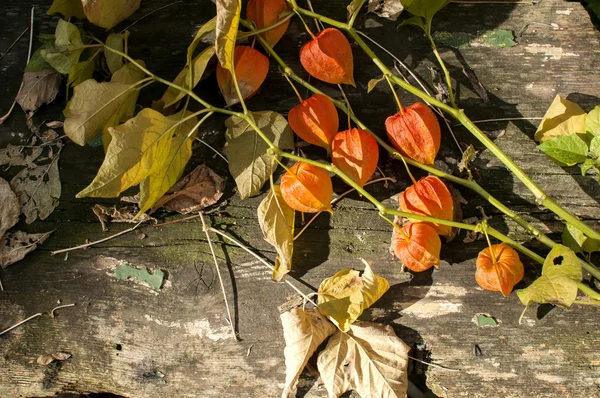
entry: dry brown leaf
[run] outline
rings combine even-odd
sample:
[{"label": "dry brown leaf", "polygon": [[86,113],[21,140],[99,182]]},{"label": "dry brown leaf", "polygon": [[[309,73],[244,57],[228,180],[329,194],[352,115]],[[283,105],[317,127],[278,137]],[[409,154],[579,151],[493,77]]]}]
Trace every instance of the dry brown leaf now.
[{"label": "dry brown leaf", "polygon": [[62,75],[54,70],[45,70],[38,72],[25,72],[23,76],[23,85],[16,98],[17,102],[25,112],[34,111],[38,109],[43,104],[50,104],[55,98],[59,91],[62,79]]},{"label": "dry brown leaf", "polygon": [[320,312],[316,309],[305,310],[301,307],[297,307],[280,315],[284,333],[284,337],[286,345],[284,352],[286,367],[286,380],[282,397],[286,397],[291,393],[295,392],[298,379],[308,361],[321,343],[336,331],[336,327],[320,314]]},{"label": "dry brown leaf", "polygon": [[8,144],[6,148],[0,150],[0,166],[7,165],[8,167],[17,166],[27,166],[36,167],[33,163],[42,153],[43,149],[42,147],[35,147],[31,149],[31,153],[27,153],[28,151],[23,150],[23,146],[17,146]]},{"label": "dry brown leaf", "polygon": [[409,346],[396,336],[392,327],[385,325],[369,322],[358,322],[350,326],[350,330],[346,333],[338,331],[330,338],[326,347],[318,356],[318,369],[330,397],[338,397],[347,391],[354,390],[362,397],[380,397],[384,398],[406,397],[408,384],[407,371]]},{"label": "dry brown leaf", "polygon": [[28,234],[22,231],[6,233],[0,240],[0,268],[4,268],[24,258],[26,254],[36,249],[38,245],[43,243],[52,232],[33,234]]},{"label": "dry brown leaf", "polygon": [[0,211],[0,237],[2,237],[6,231],[17,223],[21,212],[21,208],[17,197],[10,187],[9,183],[7,181],[0,177],[0,204],[1,202]]},{"label": "dry brown leaf", "polygon": [[202,164],[180,180],[160,199],[156,203],[150,212],[153,212],[162,207],[172,211],[176,211],[182,214],[186,214],[199,211],[199,210],[214,204],[221,198],[225,184],[225,180],[204,164]]},{"label": "dry brown leaf", "polygon": [[38,357],[36,361],[38,365],[46,366],[53,362],[54,361],[63,361],[71,357],[71,354],[70,354],[63,352],[53,352],[55,353],[44,354]]},{"label": "dry brown leaf", "polygon": [[108,231],[106,224],[111,222],[118,223],[137,223],[143,221],[147,221],[151,220],[156,222],[156,219],[147,215],[148,214],[143,213],[138,216],[139,210],[136,206],[127,206],[117,209],[116,206],[111,207],[107,207],[97,204],[91,209],[97,217],[101,224],[103,231]]}]

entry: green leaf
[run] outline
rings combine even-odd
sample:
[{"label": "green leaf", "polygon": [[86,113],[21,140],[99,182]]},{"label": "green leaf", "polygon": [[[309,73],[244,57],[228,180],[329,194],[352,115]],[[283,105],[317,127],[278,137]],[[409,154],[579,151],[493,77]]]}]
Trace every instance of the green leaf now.
[{"label": "green leaf", "polygon": [[196,80],[196,67],[195,62],[192,61],[193,56],[197,46],[204,38],[208,33],[212,32],[216,29],[216,25],[217,17],[214,17],[203,25],[201,27],[196,34],[192,42],[188,47],[187,52],[186,63],[186,67],[190,65],[190,64],[194,64],[194,69],[192,69],[192,74],[187,73],[187,79],[188,87],[196,85],[192,82]]},{"label": "green leaf", "polygon": [[[111,34],[107,37],[106,42],[106,46],[120,52],[124,52],[125,43],[128,37],[129,32],[122,34]],[[121,55],[117,54],[110,50],[105,48],[104,51],[105,56],[107,65],[111,74],[115,72],[122,67],[124,63]]]},{"label": "green leaf", "polygon": [[564,245],[568,247],[575,252],[580,253],[585,252],[590,253],[600,251],[600,241],[589,238],[582,232],[574,226],[570,224],[567,224],[564,229],[562,235],[562,241]]},{"label": "green leaf", "polygon": [[579,136],[574,134],[575,135],[561,136],[557,136],[549,140],[543,142],[537,147],[545,153],[561,166],[572,166],[578,163],[584,162],[587,158],[588,147],[585,143]]},{"label": "green leaf", "polygon": [[563,98],[559,95],[557,95],[548,109],[535,134],[534,139],[541,142],[549,140],[557,136],[564,136],[576,134],[584,134],[586,129],[585,124],[587,115],[583,109],[573,102]]},{"label": "green leaf", "polygon": [[441,31],[437,31],[433,33],[433,37],[436,43],[460,49],[469,47],[470,42],[473,40],[473,36],[471,34],[464,32],[455,32]]},{"label": "green leaf", "polygon": [[483,327],[492,326],[490,327],[498,326],[499,324],[497,320],[492,316],[489,314],[483,313],[479,313],[477,314],[476,315],[476,322],[478,326]]},{"label": "green leaf", "polygon": [[281,194],[279,186],[275,185],[261,202],[257,210],[258,220],[265,240],[275,248],[277,252],[277,257],[275,263],[275,269],[273,273],[273,280],[280,281],[285,274],[289,273],[292,267],[292,262],[294,231],[295,211],[285,203]]},{"label": "green leaf", "polygon": [[83,1],[83,10],[88,20],[96,25],[106,29],[110,29],[133,14],[139,7],[141,0],[97,0],[91,1]]},{"label": "green leaf", "polygon": [[96,56],[102,51],[99,49],[95,49],[93,54],[85,61],[81,61],[71,66],[69,70],[67,82],[68,87],[76,86],[86,80],[92,78],[95,67],[95,62]]},{"label": "green leaf", "polygon": [[584,177],[590,169],[594,169],[597,173],[599,182],[600,182],[600,163],[598,163],[598,161],[591,159],[587,159],[584,163],[580,165],[581,169],[581,173]]},{"label": "green leaf", "polygon": [[41,47],[34,52],[30,60],[25,68],[25,72],[41,72],[47,70],[56,71],[50,64],[46,62],[42,55],[42,51],[49,47]]},{"label": "green leaf", "polygon": [[[214,47],[207,48],[193,59],[191,64],[193,65],[193,76],[192,89],[196,86],[201,79],[207,66],[214,54]],[[185,93],[173,87],[169,86],[160,100],[164,102],[166,108],[173,105],[185,96]],[[189,74],[190,68],[186,65],[182,71],[177,76],[173,82],[174,83],[185,88],[189,88]]]},{"label": "green leaf", "polygon": [[109,129],[112,139],[108,148],[105,159],[97,175],[90,185],[76,195],[79,197],[116,197],[128,188],[140,184],[140,213],[145,212],[173,186],[181,176],[185,166],[191,155],[191,143],[195,133],[196,118],[186,112],[185,117],[181,113],[167,117],[149,108],[145,108],[134,117],[122,125]]},{"label": "green leaf", "polygon": [[240,19],[241,5],[241,0],[216,0],[217,17],[216,24],[216,53],[222,67],[229,70],[233,75],[234,71],[234,51],[236,42],[236,38]]},{"label": "green leaf", "polygon": [[568,307],[573,303],[577,295],[577,283],[581,281],[582,277],[582,272],[579,260],[574,252],[565,246],[561,245],[556,245],[548,255],[544,262],[542,270],[542,275],[526,288],[518,290],[517,294],[522,303],[527,307],[533,302],[542,304],[547,303]]},{"label": "green leaf", "polygon": [[385,80],[385,77],[383,76],[380,77],[371,79],[368,83],[368,93],[370,93],[375,87],[380,82]]},{"label": "green leaf", "polygon": [[[265,183],[276,169],[275,156],[267,152],[268,146],[245,120],[232,116],[224,122],[227,128],[224,152],[229,162],[229,170],[235,180],[240,197],[244,199],[258,194]],[[286,120],[282,115],[272,111],[252,112],[256,124],[269,139],[279,148],[283,150],[292,150],[294,146],[293,133]]]},{"label": "green leaf", "polygon": [[60,13],[67,19],[74,17],[81,19],[86,19],[85,15],[83,11],[82,0],[54,0],[50,8],[47,12],[47,15],[51,15],[56,13]]},{"label": "green leaf", "polygon": [[600,158],[600,136],[596,136],[590,141],[589,152],[590,152],[598,158]]},{"label": "green leaf", "polygon": [[428,26],[426,20],[422,17],[413,15],[413,16],[409,18],[402,21],[397,27],[411,25],[416,26],[420,28],[425,32],[427,32],[428,28]]},{"label": "green leaf", "polygon": [[359,277],[359,272],[351,269],[340,271],[333,276],[324,280],[320,285],[318,291],[318,309],[324,316],[334,318],[342,331],[348,331],[351,325],[361,314],[366,309],[375,303],[390,287],[389,283],[386,279],[375,274],[368,263],[363,260],[365,267],[363,274]]},{"label": "green leaf", "polygon": [[431,20],[436,13],[445,6],[450,3],[451,0],[400,0],[405,9],[413,15],[422,17],[427,20]]},{"label": "green leaf", "polygon": [[71,67],[78,62],[80,55],[84,50],[79,29],[74,25],[61,19],[58,21],[55,33],[55,39],[54,46],[42,49],[41,54],[45,61],[49,63],[54,69],[63,74],[68,74]]},{"label": "green leaf", "polygon": [[596,136],[600,136],[600,104],[590,111],[587,115],[585,125],[586,132],[588,132]]},{"label": "green leaf", "polygon": [[148,285],[151,289],[155,291],[159,291],[162,285],[165,275],[163,271],[159,269],[154,272],[155,273],[151,273],[146,269],[138,269],[131,266],[127,264],[123,264],[115,268],[115,276],[119,279],[127,280],[131,278]]},{"label": "green leaf", "polygon": [[499,29],[501,30],[490,30],[483,33],[478,37],[471,41],[470,45],[473,47],[484,47],[501,48],[512,47],[516,45],[515,38],[513,31],[511,30]]}]

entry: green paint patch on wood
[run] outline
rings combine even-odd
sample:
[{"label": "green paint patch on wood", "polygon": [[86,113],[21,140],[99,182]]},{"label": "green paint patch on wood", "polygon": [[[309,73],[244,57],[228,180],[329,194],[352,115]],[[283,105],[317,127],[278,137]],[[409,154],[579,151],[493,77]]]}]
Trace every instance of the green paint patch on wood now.
[{"label": "green paint patch on wood", "polygon": [[513,31],[509,30],[489,30],[477,35],[473,35],[465,32],[455,32],[439,31],[434,33],[434,38],[437,43],[451,47],[457,48],[478,47],[505,48],[517,45]]},{"label": "green paint patch on wood", "polygon": [[148,285],[151,289],[155,291],[159,291],[162,285],[165,276],[164,272],[160,269],[151,274],[147,269],[138,269],[131,266],[127,264],[123,264],[115,269],[115,276],[120,279],[127,280],[131,278]]}]

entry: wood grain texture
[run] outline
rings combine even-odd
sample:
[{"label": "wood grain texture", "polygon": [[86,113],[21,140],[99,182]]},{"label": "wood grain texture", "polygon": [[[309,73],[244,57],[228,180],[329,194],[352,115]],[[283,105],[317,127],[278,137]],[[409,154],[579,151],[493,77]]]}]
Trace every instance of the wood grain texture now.
[{"label": "wood grain texture", "polygon": [[[277,308],[292,292],[287,285],[270,281],[270,272],[242,250],[220,241],[217,252],[242,342],[233,342],[206,240],[198,222],[143,228],[144,240],[132,233],[70,255],[49,256],[50,251],[105,237],[127,227],[114,224],[104,233],[90,209],[95,203],[114,204],[113,200],[75,199],[75,194],[91,181],[102,161],[102,149],[68,144],[59,162],[63,187],[60,205],[46,221],[18,227],[33,232],[56,230],[43,247],[0,273],[7,292],[0,293],[0,330],[34,313],[48,311],[58,303],[77,303],[77,307],[58,310],[54,320],[44,315],[0,337],[0,397],[41,397],[63,392],[108,392],[133,397],[277,397],[284,383],[283,337]],[[461,370],[453,373],[411,361],[411,380],[425,384],[439,396],[456,397],[600,397],[600,310],[590,307],[556,308],[540,318],[545,309],[529,308],[522,325],[517,324],[523,307],[514,293],[508,297],[481,290],[474,281],[475,258],[483,243],[464,244],[461,237],[443,247],[441,269],[417,275],[409,282],[389,252],[391,230],[369,203],[353,195],[340,202],[334,215],[322,215],[295,244],[293,276],[301,280],[307,293],[325,278],[346,267],[362,268],[359,257],[374,261],[374,270],[389,279],[392,287],[370,312],[371,319],[392,325],[399,336],[415,349],[411,355]],[[458,102],[473,119],[542,116],[556,94],[568,95],[587,110],[600,101],[600,37],[580,3],[546,0],[535,4],[452,4],[442,11],[433,26],[438,31],[475,33],[492,29],[510,29],[519,34],[515,48],[492,48],[440,49],[458,83]],[[562,170],[536,149],[533,135],[537,121],[482,123],[484,131],[506,130],[496,141],[553,198],[595,227],[600,227],[600,187],[593,177],[581,177],[577,168]],[[187,0],[138,22],[131,29],[130,52],[160,76],[173,79],[185,62],[185,50],[198,25],[212,17],[213,3]],[[484,187],[557,240],[563,225],[552,215],[535,205],[532,195],[484,150],[475,161]],[[366,14],[357,20],[357,26],[408,63],[428,83],[433,63],[425,38],[413,29]],[[383,120],[396,109],[388,88],[381,84],[366,98],[366,83],[380,72],[354,45],[358,89],[347,90],[358,116],[378,133],[384,135]],[[212,225],[236,236],[271,259],[276,253],[261,237],[255,210],[263,196],[239,201],[229,177],[226,195],[231,201],[221,214],[209,218]],[[248,104],[252,110],[272,109],[284,113],[298,102],[272,60],[269,75],[259,93]],[[28,46],[23,38],[0,63],[3,77],[0,87],[0,109],[7,109],[18,89]],[[29,3],[7,0],[0,16],[0,51],[6,48],[28,24]],[[117,279],[110,267],[120,262],[165,271],[168,279],[158,294],[135,282]],[[460,190],[467,202],[465,217],[481,215],[476,206],[483,205],[494,226],[518,240],[527,240],[525,232],[470,192]],[[287,34],[276,47],[293,68],[305,77],[296,54],[308,37],[295,17]],[[401,164],[382,159],[382,170],[400,180],[386,188],[377,183],[368,190],[392,207],[392,197],[409,183]],[[19,109],[0,129],[0,144],[17,143],[28,133]],[[219,174],[227,175],[227,166],[202,145],[196,146],[189,170],[205,161]],[[488,91],[490,103],[484,105],[462,73],[463,64],[470,65]],[[200,133],[217,148],[223,148],[223,118],[215,117]],[[43,15],[50,2],[36,2],[36,33],[53,33],[56,18]],[[300,383],[300,397],[326,397],[323,387],[306,372]],[[346,0],[312,2],[324,14],[343,20]],[[61,350],[74,355],[70,360],[43,367],[34,363],[40,354]],[[40,109],[36,121],[62,119],[64,90],[55,104]],[[458,152],[446,130],[439,158],[452,168]],[[481,328],[472,323],[474,314],[488,312],[501,321],[499,327]],[[200,92],[214,103],[222,103],[213,77],[200,84]],[[165,90],[156,84],[139,98],[146,107]],[[144,1],[139,11],[125,25],[168,1]],[[526,287],[540,270],[526,260],[526,278],[516,288]],[[458,126],[455,130],[460,142],[478,144]],[[316,84],[331,95],[340,96],[332,87]],[[409,104],[415,98],[400,92],[403,103]],[[340,181],[333,182],[337,193],[347,189]],[[540,244],[530,243],[530,248],[545,254]],[[476,343],[484,355],[473,354]],[[13,171],[1,171],[8,179]]]}]

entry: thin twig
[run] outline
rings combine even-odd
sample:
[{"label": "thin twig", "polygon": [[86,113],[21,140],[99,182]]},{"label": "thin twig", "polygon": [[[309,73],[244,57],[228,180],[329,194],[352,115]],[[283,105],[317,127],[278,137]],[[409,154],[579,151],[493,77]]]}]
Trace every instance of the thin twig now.
[{"label": "thin twig", "polygon": [[[471,122],[475,124],[476,124],[492,122],[511,121],[518,120],[541,120],[544,118],[542,117],[509,117],[507,118],[500,118],[490,119],[476,120]],[[461,124],[457,124],[454,126],[458,126]]]},{"label": "thin twig", "polygon": [[[0,331],[0,336],[29,321],[43,315],[45,313],[37,313],[13,325],[1,332]],[[63,305],[54,308],[47,314],[52,318],[54,318],[54,311],[61,308],[71,307],[75,306],[74,302],[73,304]]]},{"label": "thin twig", "polygon": [[2,54],[0,57],[0,60],[4,58],[4,56],[8,54],[10,51],[22,37],[29,29],[29,27],[27,27],[12,43]]},{"label": "thin twig", "polygon": [[217,155],[223,159],[226,163],[229,163],[226,157],[213,147],[206,142],[198,138],[195,139],[200,142],[206,146],[210,149]]},{"label": "thin twig", "polygon": [[[32,51],[33,35],[34,12],[34,7],[31,8],[30,24],[29,31],[30,31],[29,42],[27,61],[26,64],[28,64],[30,60]],[[7,113],[0,118],[0,125],[4,123],[4,122],[11,114],[17,102],[16,99],[23,87],[23,82],[22,80],[20,87],[10,108]]]},{"label": "thin twig", "polygon": [[240,341],[235,330],[235,327],[233,319],[228,301],[226,292],[224,286],[223,281],[215,252],[208,232],[209,230],[206,225],[201,211],[199,214],[202,224],[209,246],[213,259],[215,267],[219,280],[226,308],[227,313],[229,318],[229,324],[230,324],[233,336],[236,341]]},{"label": "thin twig", "polygon": [[433,363],[428,362],[415,358],[411,356],[408,356],[408,358],[417,362],[419,362],[428,366],[429,366],[442,369],[448,371],[456,372],[460,372],[462,370],[447,367]]},{"label": "thin twig", "polygon": [[126,27],[119,33],[123,33],[131,27],[136,24],[140,21],[153,14],[164,9],[172,6],[175,5],[183,3],[183,1],[175,1],[177,2],[170,3],[151,11],[138,19]]},{"label": "thin twig", "polygon": [[133,231],[139,227],[144,221],[140,221],[139,223],[132,227],[127,229],[105,238],[95,241],[69,248],[57,250],[58,251],[52,251],[49,255],[54,255],[66,252],[74,251],[75,250],[82,249],[110,240],[117,237]]}]

